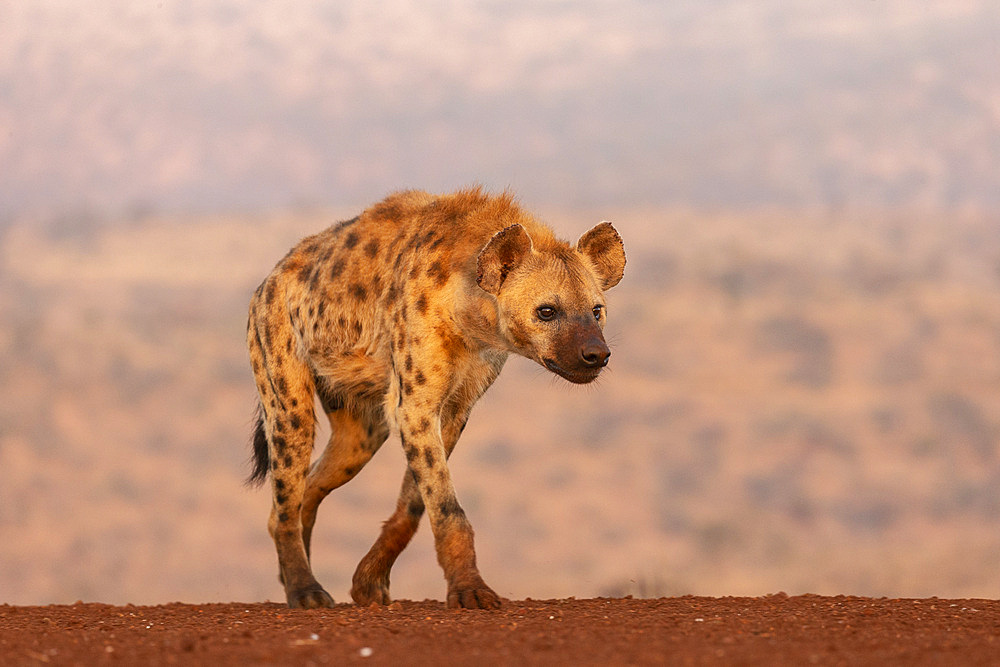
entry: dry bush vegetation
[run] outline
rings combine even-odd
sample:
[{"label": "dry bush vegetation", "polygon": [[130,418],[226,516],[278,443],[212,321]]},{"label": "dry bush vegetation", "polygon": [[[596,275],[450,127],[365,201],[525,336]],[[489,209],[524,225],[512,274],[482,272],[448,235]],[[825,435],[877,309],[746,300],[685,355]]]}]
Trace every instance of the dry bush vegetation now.
[{"label": "dry bush vegetation", "polygon": [[[452,463],[459,494],[477,527],[482,571],[500,594],[508,597],[616,594],[759,594],[776,591],[908,596],[1000,596],[1000,451],[1000,228],[990,219],[883,216],[695,215],[638,211],[615,216],[629,248],[627,279],[610,294],[612,369],[597,387],[572,388],[522,360],[514,360],[476,411]],[[0,252],[0,491],[0,601],[23,604],[87,600],[137,602],[280,599],[273,549],[265,530],[267,493],[241,488],[254,392],[243,345],[246,303],[253,288],[293,241],[340,216],[302,215],[255,219],[142,220],[59,234],[40,225],[16,224],[4,230]],[[404,463],[394,438],[357,480],[332,495],[323,506],[315,541],[316,573],[338,600],[346,599],[350,574],[391,510]],[[397,597],[440,597],[444,591],[425,526],[393,574]],[[554,216],[569,237],[582,226]]]}]

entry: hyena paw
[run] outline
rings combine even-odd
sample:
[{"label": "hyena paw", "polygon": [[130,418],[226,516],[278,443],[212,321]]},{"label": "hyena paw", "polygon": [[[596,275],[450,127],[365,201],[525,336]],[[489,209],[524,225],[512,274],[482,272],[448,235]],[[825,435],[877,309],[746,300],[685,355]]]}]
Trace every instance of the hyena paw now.
[{"label": "hyena paw", "polygon": [[351,594],[352,599],[359,605],[365,606],[375,603],[382,605],[387,605],[391,603],[391,599],[389,593],[389,583],[387,577],[385,580],[375,579],[368,579],[360,577],[355,577],[352,585]]},{"label": "hyena paw", "polygon": [[501,605],[501,601],[498,595],[481,581],[477,586],[451,588],[448,592],[447,604],[449,608],[482,609],[498,609]]},{"label": "hyena paw", "polygon": [[334,599],[318,584],[301,589],[287,592],[287,599],[289,607],[294,608],[310,609],[319,608],[326,608],[334,606]]}]

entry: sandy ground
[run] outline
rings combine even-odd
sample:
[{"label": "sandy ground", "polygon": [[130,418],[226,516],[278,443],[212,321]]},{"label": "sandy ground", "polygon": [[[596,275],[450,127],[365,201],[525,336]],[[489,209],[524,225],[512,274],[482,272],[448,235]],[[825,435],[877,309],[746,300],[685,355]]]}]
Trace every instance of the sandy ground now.
[{"label": "sandy ground", "polygon": [[653,599],[616,598],[506,601],[500,611],[449,610],[438,601],[398,601],[387,607],[362,608],[346,603],[327,610],[291,610],[278,603],[172,604],[153,606],[114,606],[94,603],[42,606],[0,606],[0,662],[6,665],[55,664],[290,664],[309,665],[332,664],[759,664],[1000,664],[1000,601],[977,599],[879,599],[859,597],[789,596],[782,593],[756,598],[685,597]]}]

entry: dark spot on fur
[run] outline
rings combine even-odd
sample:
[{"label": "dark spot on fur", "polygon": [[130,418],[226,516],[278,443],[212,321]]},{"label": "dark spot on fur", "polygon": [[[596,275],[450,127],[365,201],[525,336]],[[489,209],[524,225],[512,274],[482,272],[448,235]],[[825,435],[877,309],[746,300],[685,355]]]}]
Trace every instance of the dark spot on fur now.
[{"label": "dark spot on fur", "polygon": [[430,424],[430,420],[426,417],[422,417],[419,422],[417,427],[414,432],[417,434],[422,434],[428,431]]},{"label": "dark spot on fur", "polygon": [[287,447],[287,443],[284,437],[280,436],[275,436],[271,439],[275,448],[276,452],[281,453]]},{"label": "dark spot on fur", "polygon": [[289,521],[289,517],[287,513],[286,512],[282,512],[278,514],[278,519],[280,523],[286,523]]},{"label": "dark spot on fur", "polygon": [[462,339],[454,334],[443,324],[438,324],[435,328],[435,332],[442,347],[449,360],[453,362],[461,353],[464,343]]},{"label": "dark spot on fur", "polygon": [[285,425],[283,421],[277,418],[274,425],[274,431],[280,433],[285,431]]},{"label": "dark spot on fur", "polygon": [[448,275],[440,261],[434,261],[427,270],[427,276],[435,279],[435,284],[439,287],[443,286],[448,281]]},{"label": "dark spot on fur", "polygon": [[330,269],[330,279],[337,279],[343,272],[346,267],[346,260],[340,257],[337,261],[333,263]]},{"label": "dark spot on fur", "polygon": [[348,466],[344,468],[344,473],[346,476],[351,477],[355,474],[356,470],[353,466]]},{"label": "dark spot on fur", "polygon": [[359,240],[359,236],[356,231],[351,231],[345,238],[344,244],[347,249],[353,249],[357,244]]},{"label": "dark spot on fur", "polygon": [[290,423],[293,429],[299,429],[301,426],[301,422],[300,418],[296,415],[291,415],[290,419]]},{"label": "dark spot on fur", "polygon": [[408,382],[404,382],[403,385],[403,389],[406,396],[411,395],[413,391],[413,389],[412,385]]},{"label": "dark spot on fur", "polygon": [[312,275],[313,268],[310,264],[306,264],[299,269],[298,274],[298,280],[303,283],[308,282]]},{"label": "dark spot on fur", "polygon": [[421,517],[424,511],[424,505],[421,499],[417,498],[410,500],[407,506],[407,511],[410,516],[418,518]]},{"label": "dark spot on fur", "polygon": [[367,295],[367,291],[365,287],[359,283],[352,283],[349,288],[349,291],[354,298],[360,301],[365,299]]},{"label": "dark spot on fur", "polygon": [[450,498],[441,502],[438,508],[440,514],[444,517],[449,517],[457,515],[464,515],[464,511],[455,498]]},{"label": "dark spot on fur", "polygon": [[427,311],[428,307],[428,302],[426,294],[421,294],[416,303],[416,307],[418,311],[421,315],[425,315]]},{"label": "dark spot on fur", "polygon": [[282,493],[276,493],[275,496],[275,500],[278,505],[284,505],[287,501],[287,496]]},{"label": "dark spot on fur", "polygon": [[338,317],[337,323],[340,328],[346,328],[347,323],[346,319],[343,315]]},{"label": "dark spot on fur", "polygon": [[418,453],[415,447],[404,439],[403,438],[402,443],[404,453],[408,461],[412,461],[416,459],[418,455]]},{"label": "dark spot on fur", "polygon": [[283,458],[283,462],[286,468],[290,468],[293,464],[293,460],[290,454],[286,454]]},{"label": "dark spot on fur", "polygon": [[436,464],[436,459],[433,449],[428,448],[423,451],[426,465],[430,468],[434,468]]},{"label": "dark spot on fur", "polygon": [[316,317],[322,317],[325,311],[325,301],[321,300],[318,304],[316,310]]},{"label": "dark spot on fur", "polygon": [[287,386],[287,382],[284,376],[278,376],[276,382],[277,389],[283,394],[287,393],[288,388]]},{"label": "dark spot on fur", "polygon": [[353,328],[355,333],[359,336],[363,333],[363,329],[362,325],[360,321],[354,321],[353,324]]},{"label": "dark spot on fur", "polygon": [[283,480],[279,479],[275,479],[274,482],[276,490],[281,491],[285,490],[285,483]]},{"label": "dark spot on fur", "polygon": [[274,281],[269,281],[267,284],[265,301],[268,305],[272,304],[275,298],[275,285]]},{"label": "dark spot on fur", "polygon": [[418,385],[422,385],[426,383],[426,379],[422,372],[418,370],[414,376],[414,380]]},{"label": "dark spot on fur", "polygon": [[407,371],[411,371],[412,369],[413,364],[412,360],[412,356],[408,353],[405,360],[405,368]]},{"label": "dark spot on fur", "polygon": [[364,250],[366,255],[370,258],[375,258],[378,253],[379,248],[379,244],[377,239],[372,239],[364,246]]}]

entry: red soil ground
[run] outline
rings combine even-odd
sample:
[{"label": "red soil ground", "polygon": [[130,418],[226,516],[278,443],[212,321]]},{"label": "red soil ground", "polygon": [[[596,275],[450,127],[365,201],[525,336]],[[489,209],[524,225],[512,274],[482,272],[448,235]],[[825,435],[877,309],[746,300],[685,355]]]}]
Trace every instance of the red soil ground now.
[{"label": "red soil ground", "polygon": [[0,663],[5,665],[56,664],[201,664],[224,665],[269,664],[673,664],[962,664],[1000,664],[1000,600],[901,599],[776,595],[754,598],[575,599],[506,601],[501,611],[447,610],[442,603],[399,601],[388,607],[361,608],[347,603],[328,610],[293,611],[280,604],[179,604],[122,607],[91,603],[37,607],[0,606]]}]

